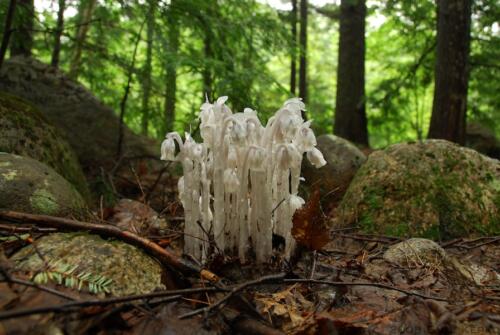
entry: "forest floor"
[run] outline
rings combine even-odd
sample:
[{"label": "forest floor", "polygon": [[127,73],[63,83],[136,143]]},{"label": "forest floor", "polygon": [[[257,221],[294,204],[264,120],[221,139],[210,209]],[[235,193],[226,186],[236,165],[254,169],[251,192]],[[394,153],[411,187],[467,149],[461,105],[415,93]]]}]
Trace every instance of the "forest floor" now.
[{"label": "forest floor", "polygon": [[[38,333],[101,334],[117,333],[136,334],[190,334],[194,333],[291,334],[500,334],[500,281],[497,273],[500,269],[500,236],[469,239],[458,239],[440,243],[447,256],[430,261],[408,253],[406,261],[398,263],[387,261],[385,251],[404,240],[394,237],[363,234],[352,229],[328,230],[317,200],[313,196],[294,220],[294,234],[299,244],[297,255],[290,262],[282,259],[279,253],[266,265],[242,264],[236,259],[214,257],[197,273],[183,271],[175,262],[165,261],[163,284],[169,289],[148,294],[113,298],[93,295],[83,290],[76,291],[49,281],[46,285],[34,284],[30,278],[10,273],[11,263],[4,256],[0,260],[0,334],[21,333],[36,329]],[[87,227],[107,237],[110,233],[99,229],[106,222],[133,232],[135,236],[145,237],[148,245],[141,245],[148,252],[159,246],[182,264],[182,209],[176,199],[175,179],[163,176],[160,188],[158,174],[138,176],[134,173],[134,178],[140,191],[137,198],[163,210],[161,214],[169,224],[161,229],[142,227],[156,213],[133,202],[113,208],[101,208],[96,215],[97,228]],[[9,255],[26,244],[36,245],[37,238],[49,232],[75,229],[71,220],[57,223],[53,218],[33,216],[32,224],[10,225],[3,218],[0,231],[18,237],[3,240],[0,245],[3,255]],[[144,190],[157,189],[150,194]]]}]

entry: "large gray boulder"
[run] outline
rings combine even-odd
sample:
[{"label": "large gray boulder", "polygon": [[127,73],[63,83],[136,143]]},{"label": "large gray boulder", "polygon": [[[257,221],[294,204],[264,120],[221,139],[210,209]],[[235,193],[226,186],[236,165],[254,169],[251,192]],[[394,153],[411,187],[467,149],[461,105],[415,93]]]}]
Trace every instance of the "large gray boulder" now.
[{"label": "large gray boulder", "polygon": [[85,202],[74,186],[52,169],[46,165],[31,158],[0,152],[0,210],[11,210],[35,214],[41,214],[65,217],[71,217],[82,218],[87,216],[88,212]]},{"label": "large gray boulder", "polygon": [[313,186],[318,185],[323,195],[329,194],[329,199],[340,199],[344,193],[356,172],[366,160],[366,155],[352,143],[345,139],[334,135],[322,135],[317,138],[317,148],[322,152],[327,164],[321,168],[318,169],[311,165],[308,160],[304,160],[302,168],[302,173],[306,180],[306,185]]},{"label": "large gray boulder", "polygon": [[419,143],[407,143],[395,144],[383,150],[372,153],[356,174],[340,204],[335,222],[337,227],[358,225],[364,232],[409,237],[423,237],[440,240],[477,235],[500,235],[500,162],[485,156],[471,149],[462,147],[444,140],[427,140]]},{"label": "large gray boulder", "polygon": [[[38,108],[48,120],[64,133],[68,141],[75,151],[86,174],[92,176],[100,176],[102,167],[106,170],[112,169],[116,162],[116,156],[119,127],[119,120],[112,109],[102,103],[88,90],[80,84],[71,80],[62,72],[48,65],[31,58],[15,57],[4,62],[0,75],[0,90],[23,98]],[[134,156],[158,156],[158,143],[136,135],[125,126],[124,133],[124,148],[123,152],[127,157]]]}]

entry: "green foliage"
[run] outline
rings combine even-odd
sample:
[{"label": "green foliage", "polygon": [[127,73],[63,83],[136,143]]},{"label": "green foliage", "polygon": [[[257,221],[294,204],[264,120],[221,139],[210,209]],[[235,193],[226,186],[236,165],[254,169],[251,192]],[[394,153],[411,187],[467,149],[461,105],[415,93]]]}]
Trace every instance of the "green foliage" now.
[{"label": "green foliage", "polygon": [[94,274],[87,272],[77,272],[78,265],[63,264],[59,262],[50,262],[48,265],[46,270],[38,273],[34,276],[33,281],[40,284],[45,284],[50,281],[60,285],[80,291],[85,288],[87,288],[89,292],[94,294],[105,293],[110,293],[110,285],[112,284],[113,280],[104,276]]},{"label": "green foliage", "polygon": [[[196,129],[195,116],[207,89],[211,99],[228,94],[230,107],[239,112],[245,107],[256,108],[264,121],[289,97],[290,56],[299,52],[292,41],[288,11],[279,11],[256,0],[159,0],[154,19],[155,26],[151,75],[150,117],[149,126],[151,137],[163,138],[165,125],[165,91],[173,84],[166,76],[166,69],[173,66],[177,69],[175,119],[175,131]],[[374,147],[382,147],[395,142],[425,138],[432,108],[434,74],[436,14],[435,0],[368,1],[366,44],[366,96],[370,143]],[[147,43],[145,28],[140,39],[135,67],[130,69],[132,53],[141,27],[148,16],[148,2],[133,0],[113,1],[98,1],[84,46],[81,69],[78,79],[91,89],[104,102],[119,112],[129,72],[133,72],[133,81],[127,104],[126,123],[137,132],[141,130],[143,85]],[[472,31],[468,118],[492,127],[500,136],[500,103],[497,95],[500,90],[499,72],[500,44],[497,21],[500,14],[500,6],[496,0],[479,0],[474,2]],[[338,22],[334,17],[339,5],[330,3],[322,8],[333,15],[325,15],[311,6],[308,23],[308,117],[315,120],[314,126],[317,133],[330,133],[333,128],[337,63]],[[56,23],[56,8],[37,7],[34,55],[49,62],[52,49],[52,33]],[[68,70],[74,47],[79,15],[67,16],[62,41],[61,68]],[[180,34],[178,50],[171,43],[171,28],[173,24]],[[86,1],[69,2],[69,7],[77,11]],[[0,20],[4,17],[8,1],[0,3]]]}]

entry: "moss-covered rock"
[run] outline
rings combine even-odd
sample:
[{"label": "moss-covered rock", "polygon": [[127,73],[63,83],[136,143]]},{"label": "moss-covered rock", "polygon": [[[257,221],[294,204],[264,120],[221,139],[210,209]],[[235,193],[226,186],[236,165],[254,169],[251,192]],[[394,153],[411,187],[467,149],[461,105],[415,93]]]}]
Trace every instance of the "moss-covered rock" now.
[{"label": "moss-covered rock", "polygon": [[0,92],[0,151],[30,157],[46,164],[51,167],[75,186],[86,199],[89,195],[88,187],[77,157],[69,145],[58,130],[49,123],[35,107],[20,98]]},{"label": "moss-covered rock", "polygon": [[[58,273],[58,269],[69,268],[75,269],[68,275],[61,275],[65,278],[73,278],[75,282],[78,276],[83,279],[83,275],[87,273],[87,279],[83,281],[80,290],[88,290],[88,283],[94,278],[103,278],[102,282],[110,282],[106,287],[106,291],[116,296],[148,293],[158,288],[164,288],[161,282],[162,268],[158,262],[137,248],[117,240],[106,240],[97,235],[82,233],[55,233],[41,238],[36,241],[37,250],[44,256],[45,262],[49,264],[49,272]],[[27,272],[31,274],[46,270],[45,264],[31,245],[17,252],[11,259],[16,264],[16,271]],[[71,281],[64,281],[65,285]]]},{"label": "moss-covered rock", "polygon": [[372,153],[365,164],[359,169],[340,204],[335,222],[337,226],[357,225],[366,232],[411,237],[424,237],[441,240],[465,236],[495,234],[500,234],[500,162],[482,155],[473,150],[461,147],[443,140],[428,140],[420,143],[409,143],[393,145],[384,150]]},{"label": "moss-covered rock", "polygon": [[317,148],[322,152],[327,164],[319,169],[315,168],[308,160],[303,159],[302,173],[306,180],[306,185],[318,185],[323,195],[329,194],[329,200],[336,200],[341,198],[358,169],[366,160],[366,155],[352,143],[345,139],[334,135],[322,135],[317,138]]},{"label": "moss-covered rock", "polygon": [[[32,58],[16,56],[9,59],[4,62],[0,71],[0,90],[20,97],[28,101],[39,109],[47,119],[66,135],[66,138],[78,157],[86,176],[91,179],[101,176],[101,167],[108,171],[116,167],[116,148],[120,125],[118,118],[112,109],[101,102],[87,89],[82,85],[70,79],[61,70]],[[159,143],[133,133],[128,127],[124,124],[123,149],[122,154],[126,157],[149,156],[156,157],[158,153]]]},{"label": "moss-covered rock", "polygon": [[85,217],[88,212],[86,205],[80,194],[70,183],[51,168],[44,164],[31,158],[0,152],[0,209],[13,210],[37,214],[42,214],[58,216],[68,216],[80,218]]}]

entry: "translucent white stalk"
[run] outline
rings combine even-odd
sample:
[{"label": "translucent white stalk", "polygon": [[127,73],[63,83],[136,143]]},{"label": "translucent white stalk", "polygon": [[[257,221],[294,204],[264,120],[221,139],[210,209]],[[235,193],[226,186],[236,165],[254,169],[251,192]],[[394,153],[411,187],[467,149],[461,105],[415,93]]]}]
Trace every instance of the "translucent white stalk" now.
[{"label": "translucent white stalk", "polygon": [[[243,113],[233,114],[225,104],[227,97],[221,97],[213,104],[206,102],[202,105],[200,113],[200,133],[204,142],[198,145],[187,133],[184,144],[178,133],[168,133],[161,147],[161,160],[179,160],[182,164],[185,176],[179,180],[179,195],[185,211],[185,252],[202,261],[207,259],[210,248],[209,239],[215,241],[215,249],[228,255],[238,254],[241,262],[246,262],[251,248],[254,252],[257,262],[266,262],[272,254],[272,230],[285,238],[285,257],[289,259],[295,245],[291,232],[293,212],[304,203],[298,194],[302,156],[306,151],[308,159],[318,168],[326,163],[322,155],[315,147],[316,141],[309,122],[303,122],[301,112],[306,106],[297,98],[287,100],[263,128],[255,111],[246,108]],[[180,152],[175,159],[176,141],[179,146]]]}]

